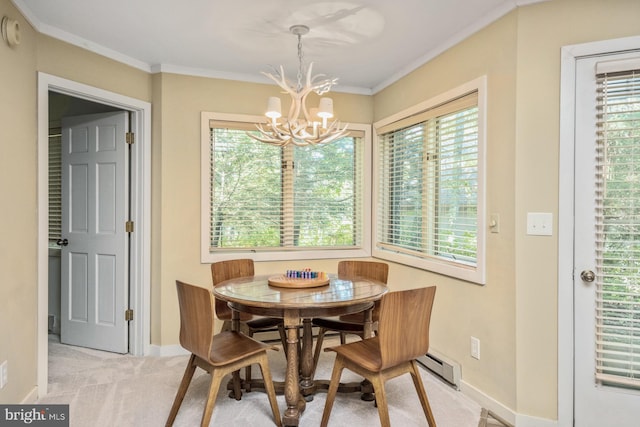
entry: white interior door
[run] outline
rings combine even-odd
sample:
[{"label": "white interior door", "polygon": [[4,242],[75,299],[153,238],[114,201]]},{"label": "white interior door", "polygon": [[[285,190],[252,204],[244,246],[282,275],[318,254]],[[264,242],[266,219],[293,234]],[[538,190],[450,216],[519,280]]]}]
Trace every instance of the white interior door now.
[{"label": "white interior door", "polygon": [[[595,76],[633,67],[640,69],[640,53],[578,59],[576,66],[575,185],[574,303],[575,325],[574,419],[576,427],[605,426],[628,427],[640,425],[640,414],[640,80],[624,78],[616,83]],[[624,99],[630,100],[630,105],[624,106]],[[598,102],[606,104],[598,108]]]},{"label": "white interior door", "polygon": [[61,280],[61,339],[63,343],[122,353],[128,352],[128,325],[125,319],[125,311],[128,306],[128,239],[125,227],[128,209],[128,147],[126,141],[128,115],[125,111],[64,118],[62,122],[62,204],[63,208],[62,237],[68,243],[62,247]]}]

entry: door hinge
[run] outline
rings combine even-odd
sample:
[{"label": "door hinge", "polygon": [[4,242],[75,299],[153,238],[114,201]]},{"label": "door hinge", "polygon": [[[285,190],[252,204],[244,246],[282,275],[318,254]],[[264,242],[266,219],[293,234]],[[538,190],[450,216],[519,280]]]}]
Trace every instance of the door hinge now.
[{"label": "door hinge", "polygon": [[126,143],[130,145],[134,144],[135,140],[134,133],[132,132],[127,132],[126,135]]},{"label": "door hinge", "polygon": [[133,315],[134,313],[132,309],[127,309],[125,312],[125,321],[132,321],[133,319]]},{"label": "door hinge", "polygon": [[128,233],[132,233],[134,230],[134,222],[132,221],[127,221],[125,225],[125,231]]}]

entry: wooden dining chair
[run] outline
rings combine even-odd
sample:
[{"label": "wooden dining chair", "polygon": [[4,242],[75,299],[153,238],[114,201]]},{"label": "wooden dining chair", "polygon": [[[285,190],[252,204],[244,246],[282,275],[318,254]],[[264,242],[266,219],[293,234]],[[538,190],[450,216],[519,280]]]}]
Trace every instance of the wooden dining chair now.
[{"label": "wooden dining chair", "polygon": [[275,424],[281,427],[281,420],[267,357],[267,350],[277,348],[255,340],[239,332],[227,331],[214,335],[214,298],[212,292],[208,289],[176,281],[180,315],[180,343],[191,355],[166,422],[167,427],[172,426],[174,422],[195,371],[198,366],[212,375],[201,423],[202,427],[209,425],[218,392],[224,376],[252,364],[258,364],[261,369]]},{"label": "wooden dining chair", "polygon": [[324,351],[336,351],[336,357],[321,423],[323,427],[327,425],[341,377],[344,367],[369,380],[373,385],[381,426],[390,427],[387,401],[384,386],[386,381],[406,373],[410,373],[429,426],[437,427],[420,375],[419,369],[415,359],[426,354],[429,348],[429,326],[436,287],[427,287],[418,289],[387,293],[381,299],[379,318],[378,333],[375,337],[335,347],[329,347]]},{"label": "wooden dining chair", "polygon": [[[364,334],[365,312],[351,314],[340,316],[337,318],[314,318],[311,325],[319,328],[317,337],[313,363],[314,363],[313,373],[315,372],[322,347],[325,334],[329,331],[339,332],[341,344],[346,344],[346,334],[352,334],[364,339]],[[352,260],[338,262],[338,277],[360,277],[375,280],[386,284],[388,277],[388,264],[381,262]],[[372,312],[373,327],[375,331],[379,315],[379,301],[376,301]]]},{"label": "wooden dining chair", "polygon": [[[254,275],[254,263],[252,259],[236,259],[211,263],[212,282],[214,287],[226,280]],[[252,338],[256,332],[262,332],[277,329],[284,349],[286,353],[286,337],[282,318],[277,318],[254,316],[248,313],[240,312],[240,331]],[[223,321],[222,331],[231,330],[232,310],[228,307],[227,302],[215,297],[215,307],[216,317]],[[245,369],[245,391],[251,392],[251,365]]]}]

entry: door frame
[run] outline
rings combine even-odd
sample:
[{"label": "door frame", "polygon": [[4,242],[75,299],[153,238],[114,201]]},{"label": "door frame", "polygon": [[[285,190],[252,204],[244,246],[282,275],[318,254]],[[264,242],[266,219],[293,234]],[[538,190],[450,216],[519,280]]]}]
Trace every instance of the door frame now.
[{"label": "door frame", "polygon": [[575,103],[576,63],[580,58],[636,50],[640,45],[640,37],[631,37],[565,46],[561,50],[559,163],[558,268],[558,414],[558,426],[574,426],[574,331],[575,327],[574,316],[574,242],[574,236],[575,134],[574,130],[575,120]]},{"label": "door frame", "polygon": [[150,259],[151,237],[151,107],[150,103],[44,73],[38,72],[38,169],[37,188],[38,210],[37,275],[38,279],[37,324],[37,375],[38,397],[47,395],[48,381],[48,174],[49,91],[112,106],[131,112],[131,129],[136,135],[136,142],[132,147],[130,159],[131,167],[131,219],[136,224],[135,232],[130,235],[131,242],[129,258],[130,264],[129,305],[135,312],[134,320],[129,323],[129,353],[136,356],[143,356],[149,354],[150,342],[150,285],[151,263]]}]

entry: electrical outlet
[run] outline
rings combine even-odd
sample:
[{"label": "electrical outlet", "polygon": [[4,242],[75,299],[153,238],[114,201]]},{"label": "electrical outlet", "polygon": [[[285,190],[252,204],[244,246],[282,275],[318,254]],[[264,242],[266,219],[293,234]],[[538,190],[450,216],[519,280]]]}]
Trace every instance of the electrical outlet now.
[{"label": "electrical outlet", "polygon": [[0,363],[0,389],[4,388],[6,385],[8,381],[8,361],[5,360],[1,365]]},{"label": "electrical outlet", "polygon": [[475,337],[471,337],[471,357],[472,357],[479,360],[480,358],[480,341],[479,339]]}]

